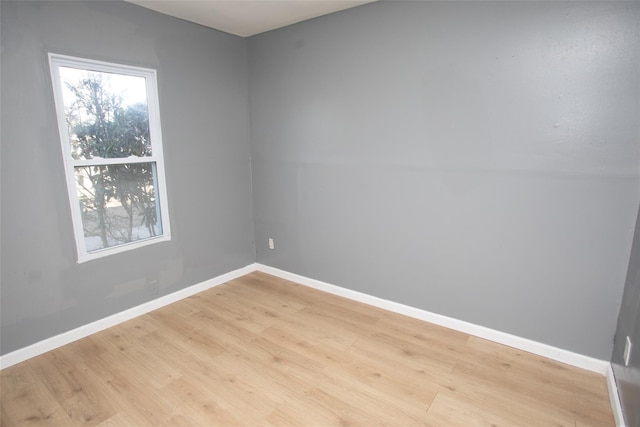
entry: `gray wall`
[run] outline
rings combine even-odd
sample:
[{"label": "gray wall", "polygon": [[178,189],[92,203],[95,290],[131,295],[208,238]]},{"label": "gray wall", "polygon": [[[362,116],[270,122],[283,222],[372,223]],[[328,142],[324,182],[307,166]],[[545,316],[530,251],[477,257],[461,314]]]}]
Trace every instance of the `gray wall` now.
[{"label": "gray wall", "polygon": [[[1,114],[1,340],[3,354],[158,297],[144,288],[146,279],[158,279],[160,296],[252,263],[255,257],[250,174],[250,156],[247,119],[248,109],[246,42],[242,39],[121,2],[2,2]],[[77,265],[46,52],[55,52],[157,69],[172,236],[172,241]]]},{"label": "gray wall", "polygon": [[[636,221],[635,233],[620,312],[616,332],[613,352],[611,360],[618,387],[626,423],[630,427],[640,427],[640,299],[640,212]],[[627,336],[631,337],[632,347],[632,352],[629,366],[624,366],[624,357],[625,341]]]},{"label": "gray wall", "polygon": [[[605,360],[610,357],[639,200],[640,3],[592,2],[384,2],[367,5],[253,37],[249,40],[250,106],[257,261],[358,291],[471,322]],[[275,250],[267,249],[267,237],[275,238]]]}]

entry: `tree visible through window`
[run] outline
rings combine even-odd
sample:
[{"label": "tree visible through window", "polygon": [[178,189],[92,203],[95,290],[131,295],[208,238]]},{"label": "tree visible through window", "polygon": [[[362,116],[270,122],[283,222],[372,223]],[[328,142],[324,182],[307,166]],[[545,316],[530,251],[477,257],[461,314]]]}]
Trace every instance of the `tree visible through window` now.
[{"label": "tree visible through window", "polygon": [[169,238],[164,180],[155,71],[51,54],[50,60],[59,125],[77,241],[79,262],[85,260]]}]

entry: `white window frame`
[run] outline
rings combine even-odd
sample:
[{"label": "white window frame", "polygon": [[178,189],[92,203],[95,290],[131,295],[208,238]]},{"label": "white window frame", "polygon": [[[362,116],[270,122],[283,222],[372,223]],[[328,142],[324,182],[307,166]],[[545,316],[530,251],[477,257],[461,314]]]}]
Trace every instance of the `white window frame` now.
[{"label": "white window frame", "polygon": [[[171,239],[170,226],[164,167],[156,70],[58,54],[49,53],[49,62],[61,145],[76,246],[77,252],[77,262],[80,263],[131,250]],[[114,73],[145,78],[152,155],[143,157],[85,159],[75,160],[71,154],[70,138],[67,126],[59,67],[68,67],[100,72]],[[89,252],[86,248],[81,212],[74,167],[115,164],[131,164],[134,163],[156,163],[156,175],[155,192],[159,207],[158,215],[162,225],[162,235],[155,236]]]}]

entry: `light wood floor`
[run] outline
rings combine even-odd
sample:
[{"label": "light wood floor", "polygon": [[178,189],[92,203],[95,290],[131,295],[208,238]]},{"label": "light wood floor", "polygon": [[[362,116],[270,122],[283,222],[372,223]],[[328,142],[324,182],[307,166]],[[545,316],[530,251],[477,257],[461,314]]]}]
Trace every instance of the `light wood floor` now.
[{"label": "light wood floor", "polygon": [[178,426],[251,426],[274,425],[309,426],[502,426],[614,426],[605,377],[458,332],[333,296],[261,273],[253,273],[233,281],[1,371],[1,426],[25,425]]}]

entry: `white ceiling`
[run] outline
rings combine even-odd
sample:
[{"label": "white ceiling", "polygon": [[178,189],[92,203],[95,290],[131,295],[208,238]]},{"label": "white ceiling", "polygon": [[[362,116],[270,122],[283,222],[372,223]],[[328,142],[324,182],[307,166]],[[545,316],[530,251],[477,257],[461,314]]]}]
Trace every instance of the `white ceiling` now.
[{"label": "white ceiling", "polygon": [[376,0],[124,0],[143,7],[229,33],[245,37],[293,24],[302,21],[375,1]]}]

